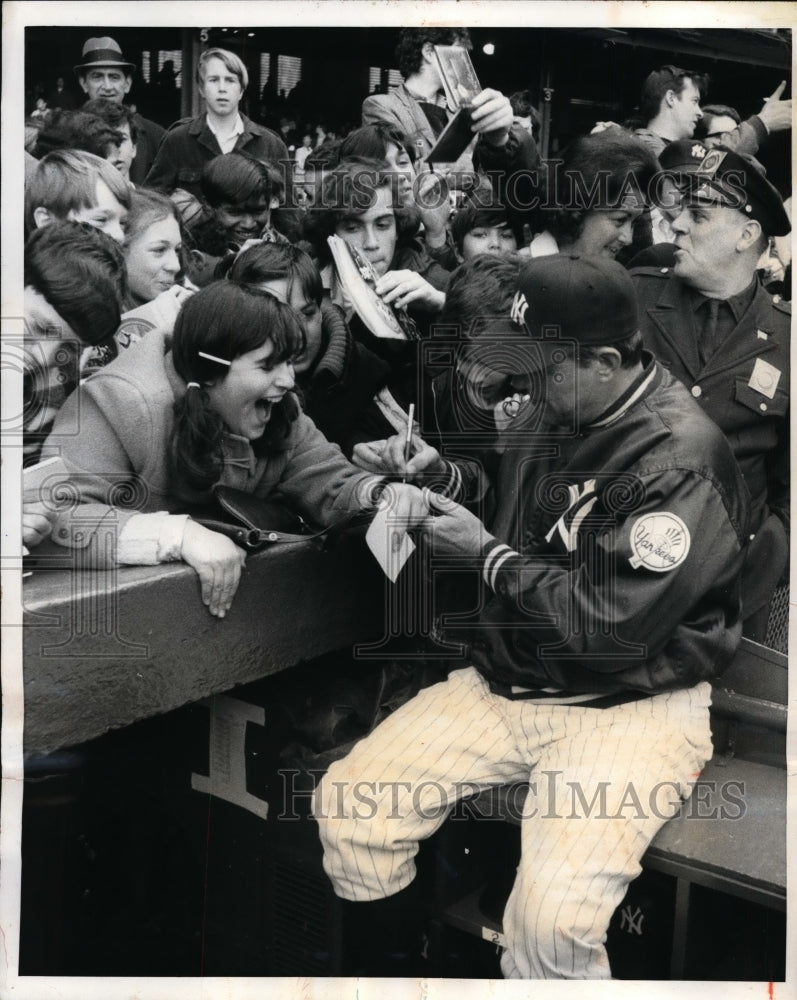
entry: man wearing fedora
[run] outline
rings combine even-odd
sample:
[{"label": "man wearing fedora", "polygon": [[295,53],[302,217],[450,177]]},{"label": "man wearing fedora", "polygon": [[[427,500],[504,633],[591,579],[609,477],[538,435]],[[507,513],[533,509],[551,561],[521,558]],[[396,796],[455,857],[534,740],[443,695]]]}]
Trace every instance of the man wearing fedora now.
[{"label": "man wearing fedora", "polygon": [[[103,98],[122,104],[132,85],[132,76],[137,66],[125,59],[118,43],[108,36],[90,38],[85,42],[82,52],[82,62],[74,67],[81,87],[89,100]],[[137,136],[136,145],[136,155],[130,170],[130,180],[135,186],[143,183],[166,131],[160,125],[136,113],[134,117]]]}]

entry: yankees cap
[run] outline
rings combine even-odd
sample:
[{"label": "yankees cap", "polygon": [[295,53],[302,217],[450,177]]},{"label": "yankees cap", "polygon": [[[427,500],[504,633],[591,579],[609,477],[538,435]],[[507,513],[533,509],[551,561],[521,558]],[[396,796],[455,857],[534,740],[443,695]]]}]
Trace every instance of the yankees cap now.
[{"label": "yankees cap", "polygon": [[558,337],[582,344],[610,344],[630,337],[639,329],[637,300],[633,282],[625,268],[615,261],[568,254],[556,254],[532,259],[520,272],[511,314],[513,320],[524,327],[532,337],[543,339]]}]

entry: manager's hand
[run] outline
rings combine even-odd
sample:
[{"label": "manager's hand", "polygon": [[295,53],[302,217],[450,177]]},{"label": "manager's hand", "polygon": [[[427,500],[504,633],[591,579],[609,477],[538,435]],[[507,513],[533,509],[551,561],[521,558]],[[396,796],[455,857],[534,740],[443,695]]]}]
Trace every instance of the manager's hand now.
[{"label": "manager's hand", "polygon": [[479,555],[484,545],[492,537],[478,517],[459,504],[427,489],[423,490],[431,515],[423,525],[424,532],[431,536],[433,543],[433,550],[436,554],[449,555],[457,554],[466,555]]},{"label": "manager's hand", "polygon": [[404,458],[405,434],[396,434],[389,438],[359,443],[354,447],[352,461],[357,467],[382,475],[399,476],[409,478],[445,474],[446,466],[438,451],[426,442],[418,434],[412,433],[409,460],[405,462]]}]

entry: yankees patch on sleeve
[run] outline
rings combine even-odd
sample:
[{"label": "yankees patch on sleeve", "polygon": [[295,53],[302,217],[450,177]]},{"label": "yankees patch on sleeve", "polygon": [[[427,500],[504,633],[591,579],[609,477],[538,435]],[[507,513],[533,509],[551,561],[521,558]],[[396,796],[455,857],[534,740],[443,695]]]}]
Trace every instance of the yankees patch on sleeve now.
[{"label": "yankees patch on sleeve", "polygon": [[629,560],[632,567],[636,569],[642,567],[655,572],[668,572],[684,562],[689,552],[691,544],[690,532],[683,520],[672,512],[656,512],[643,515],[633,522],[630,531],[630,543],[632,554]]}]

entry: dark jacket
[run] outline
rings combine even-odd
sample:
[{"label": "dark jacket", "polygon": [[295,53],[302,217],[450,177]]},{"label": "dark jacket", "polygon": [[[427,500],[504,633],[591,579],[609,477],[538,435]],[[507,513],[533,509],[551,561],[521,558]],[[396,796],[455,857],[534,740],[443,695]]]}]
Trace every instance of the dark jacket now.
[{"label": "dark jacket", "polygon": [[[745,618],[767,603],[788,559],[788,535],[790,523],[789,448],[790,305],[773,299],[760,283],[746,311],[719,351],[704,365],[699,360],[697,330],[692,288],[666,268],[639,268],[632,272],[639,300],[640,326],[646,345],[692,394],[702,408],[724,432],[735,455],[752,498],[751,527],[756,536],[749,551],[744,594]],[[759,362],[776,369],[780,374],[772,396],[761,391],[754,373]]]},{"label": "dark jacket", "polygon": [[544,200],[547,181],[546,164],[542,161],[535,141],[519,123],[514,122],[510,129],[507,142],[502,146],[494,146],[484,141],[478,142],[474,155],[474,166],[489,176],[495,193],[500,202],[506,206],[510,224],[518,234],[526,224],[532,234],[545,228],[540,213],[540,204]]},{"label": "dark jacket", "polygon": [[[203,167],[209,160],[223,154],[217,140],[207,124],[206,114],[192,119],[183,119],[173,124],[164,137],[154,162],[146,178],[146,186],[157,187],[170,191],[178,186],[201,198],[199,182]],[[241,115],[245,130],[238,138],[234,149],[275,165],[283,165],[287,190],[290,186],[292,168],[285,144],[278,135]]]},{"label": "dark jacket", "polygon": [[325,299],[322,304],[324,346],[320,357],[311,371],[300,376],[298,380],[305,411],[328,440],[338,444],[349,458],[355,443],[388,437],[395,433],[373,402],[374,395],[387,383],[390,373],[389,365],[353,338],[340,308]]},{"label": "dark jacket", "polygon": [[130,181],[137,186],[144,185],[147,176],[154,162],[161,143],[166,134],[166,130],[158,124],[135,113],[133,122],[137,132],[136,145],[136,155],[131,165],[130,174]]},{"label": "dark jacket", "polygon": [[647,354],[644,375],[597,421],[574,432],[544,433],[533,425],[505,452],[496,489],[498,508],[483,554],[482,574],[487,594],[472,646],[473,663],[499,693],[513,696],[512,687],[631,697],[687,686],[718,675],[731,660],[741,634],[739,578],[749,524],[749,498],[725,438],[678,382]]},{"label": "dark jacket", "polygon": [[[704,365],[700,362],[692,289],[668,269],[642,268],[632,271],[640,306],[640,326],[646,345],[689,390],[702,408],[726,434],[752,496],[752,522],[757,528],[767,505],[789,526],[789,464],[790,304],[775,300],[759,285],[745,314],[717,353]],[[781,372],[772,397],[757,389],[752,375],[759,359]]]}]

